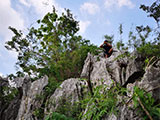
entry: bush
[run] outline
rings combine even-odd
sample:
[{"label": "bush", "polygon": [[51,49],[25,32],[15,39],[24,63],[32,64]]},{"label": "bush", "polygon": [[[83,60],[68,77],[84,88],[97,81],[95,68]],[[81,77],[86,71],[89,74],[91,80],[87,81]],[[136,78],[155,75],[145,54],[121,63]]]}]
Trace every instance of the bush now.
[{"label": "bush", "polygon": [[[160,117],[160,104],[156,105],[155,102],[154,98],[151,97],[153,96],[149,93],[148,93],[144,90],[137,87],[134,87],[134,92],[133,97],[134,107],[138,109],[138,111],[142,116],[144,119],[145,120],[149,119],[149,115],[151,116],[154,120],[158,120]],[[148,115],[146,112],[146,111],[150,114]]]},{"label": "bush", "polygon": [[65,116],[65,115],[55,112],[54,111],[51,115],[47,116],[45,120],[75,120],[73,119]]}]

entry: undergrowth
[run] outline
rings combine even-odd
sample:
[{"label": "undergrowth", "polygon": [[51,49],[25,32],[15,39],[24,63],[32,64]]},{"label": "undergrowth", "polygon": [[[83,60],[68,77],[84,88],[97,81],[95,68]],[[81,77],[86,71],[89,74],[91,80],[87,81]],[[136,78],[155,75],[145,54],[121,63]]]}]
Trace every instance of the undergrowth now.
[{"label": "undergrowth", "polygon": [[75,120],[72,118],[68,117],[63,114],[55,112],[54,111],[51,115],[47,116],[45,120]]},{"label": "undergrowth", "polygon": [[94,95],[93,96],[89,94],[88,97],[81,101],[82,107],[86,111],[82,111],[79,117],[79,119],[88,120],[99,120],[103,118],[105,116],[103,115],[108,115],[113,114],[111,113],[117,114],[118,111],[116,107],[118,99],[118,95],[122,95],[122,94],[127,91],[123,88],[121,88],[117,85],[112,84],[110,88],[106,85],[100,85],[96,87],[93,89],[94,93]]},{"label": "undergrowth", "polygon": [[153,120],[159,120],[160,118],[160,104],[155,104],[155,101],[151,94],[146,92],[146,91],[137,87],[134,87],[134,92],[133,97],[134,109],[135,107],[138,111],[138,113],[140,113],[144,120],[152,119]]}]

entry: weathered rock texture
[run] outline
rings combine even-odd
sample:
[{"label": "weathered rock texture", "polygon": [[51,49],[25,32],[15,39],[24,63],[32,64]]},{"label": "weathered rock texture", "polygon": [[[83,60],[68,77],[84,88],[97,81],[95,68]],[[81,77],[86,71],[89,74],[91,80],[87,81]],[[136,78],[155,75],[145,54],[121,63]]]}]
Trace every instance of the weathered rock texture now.
[{"label": "weathered rock texture", "polygon": [[43,89],[48,83],[48,79],[46,76],[42,78],[33,82],[34,83],[29,82],[29,79],[24,80],[25,82],[23,84],[23,95],[20,106],[17,118],[15,119],[20,120],[30,120],[34,119],[33,113],[35,109],[40,107],[42,103],[42,101],[38,101],[35,99],[39,96],[38,95],[42,94]]},{"label": "weathered rock texture", "polygon": [[0,98],[1,96],[0,101],[0,109],[1,107],[0,112],[0,119],[3,120],[15,120],[17,116],[20,105],[21,100],[22,96],[22,88],[18,88],[19,92],[17,96],[12,100],[10,101],[6,101],[5,97],[7,93],[4,91],[6,91],[5,88],[9,89],[10,87],[9,88],[9,83],[8,78],[1,78],[0,76]]},{"label": "weathered rock texture", "polygon": [[[11,104],[6,104],[1,100],[0,99],[0,103],[2,103],[0,107],[1,107],[0,112],[0,120],[29,120],[38,119],[33,115],[33,111],[37,108],[42,104],[40,100],[36,100],[36,97],[41,94],[42,94],[43,90],[43,89],[48,83],[48,78],[46,76],[42,78],[33,82],[27,77],[23,78],[19,78],[15,80],[20,80],[16,86],[18,87],[19,94],[9,103]],[[3,79],[0,79],[0,85],[4,85],[8,86],[8,81]]]},{"label": "weathered rock texture", "polygon": [[104,58],[99,56],[94,56],[90,54],[88,54],[88,56],[85,62],[85,64],[83,70],[81,74],[81,77],[84,77],[88,78],[88,76],[94,85],[98,85],[101,80],[103,79],[105,84],[109,85],[112,83],[112,79],[113,80],[118,83],[119,83],[124,86],[126,86],[126,84],[134,82],[134,81],[142,76],[143,76],[143,66],[142,68],[143,62],[143,58],[139,55],[137,53],[133,53],[131,56],[134,58],[130,58],[130,59],[126,57],[120,58],[118,60],[118,56],[119,56],[123,53],[119,52],[114,52],[111,57],[110,57],[107,59]]},{"label": "weathered rock texture", "polygon": [[[61,84],[59,88],[56,89],[54,93],[50,98],[48,101],[48,106],[46,106],[46,114],[51,113],[55,111],[61,107],[65,104],[69,104],[70,105],[66,107],[72,106],[75,102],[77,102],[82,99],[84,98],[82,98],[83,96],[84,90],[82,86],[87,86],[87,85],[86,81],[83,81],[78,78],[72,78],[67,80],[66,80]],[[69,110],[68,112],[70,112]]]},{"label": "weathered rock texture", "polygon": [[146,91],[150,91],[150,93],[152,93],[154,98],[156,99],[154,100],[160,100],[160,60],[158,63],[153,66],[149,66],[146,70],[146,71],[141,81],[139,83],[138,81],[138,86],[140,86],[140,87],[145,89]]},{"label": "weathered rock texture", "polygon": [[[117,52],[114,52],[111,57],[105,59],[102,54],[95,56],[89,54],[85,61],[85,63],[81,74],[81,78],[71,78],[66,80],[61,84],[59,88],[57,88],[52,96],[46,100],[47,102],[44,110],[45,114],[49,114],[55,111],[63,106],[68,101],[70,106],[84,98],[86,92],[91,92],[93,95],[93,88],[101,84],[107,84],[108,86],[112,84],[112,81],[119,84],[124,87],[126,87],[133,92],[133,87],[136,85],[142,88],[146,89],[146,91],[151,91],[154,98],[158,101],[160,100],[160,61],[155,62],[154,64],[149,66],[145,71],[143,67],[144,63],[144,58],[136,52],[132,52],[131,57],[120,57],[121,54],[126,52],[121,52],[117,50]],[[17,86],[21,86],[20,93],[15,100],[11,102],[11,104],[4,109],[3,105],[0,102],[1,112],[1,119],[6,120],[10,119],[23,120],[28,120],[37,119],[33,114],[34,110],[42,105],[42,101],[36,99],[36,95],[43,94],[43,89],[48,83],[47,77],[32,82],[27,78],[17,78],[22,80],[18,84],[17,82]],[[129,109],[127,105],[120,105],[116,107],[119,109],[119,113],[116,116],[113,114],[109,116],[106,116],[102,119],[107,120],[140,120],[142,119],[138,116],[135,117],[136,111]],[[15,113],[11,113],[11,117],[6,115],[12,110],[10,109],[15,109]],[[131,96],[132,93],[127,93],[128,96]],[[0,85],[5,84],[0,81]],[[85,78],[87,80],[81,80]]]},{"label": "weathered rock texture", "polygon": [[[92,92],[93,92],[92,89],[97,86],[101,84],[107,84],[109,87],[112,83],[112,81],[114,81],[124,87],[128,87],[132,92],[134,86],[137,85],[143,88],[152,89],[159,84],[160,84],[159,78],[160,72],[160,66],[157,62],[156,67],[152,66],[150,66],[145,72],[143,67],[144,65],[144,59],[142,56],[135,52],[132,53],[130,57],[120,57],[121,54],[126,52],[122,52],[118,51],[112,54],[112,56],[107,59],[106,59],[101,55],[93,56],[92,54],[88,54],[88,57],[86,58],[84,66],[81,74],[81,78],[87,78],[86,83],[81,83],[87,85]],[[56,104],[52,105],[50,103],[50,107],[48,107],[48,111],[56,111],[59,105],[61,98],[69,99],[73,105],[73,102],[78,101],[80,97],[79,92],[82,88],[80,84],[78,79],[68,79],[62,83],[61,88],[58,88],[55,92],[50,99]],[[107,116],[102,119],[107,120],[131,120],[131,119],[135,120],[139,120],[142,119],[138,116],[135,117],[136,112],[131,109],[127,108],[129,107],[125,105],[120,105],[116,107],[120,110],[120,111],[118,115],[116,117],[113,113],[111,116]],[[159,99],[160,95],[159,94],[159,89],[155,89],[157,90],[153,91],[153,96],[157,99]],[[79,89],[76,88],[76,86],[79,86]],[[129,85],[131,86],[133,87],[129,87]],[[156,74],[154,72],[155,70]],[[139,80],[142,79],[141,81]]]}]

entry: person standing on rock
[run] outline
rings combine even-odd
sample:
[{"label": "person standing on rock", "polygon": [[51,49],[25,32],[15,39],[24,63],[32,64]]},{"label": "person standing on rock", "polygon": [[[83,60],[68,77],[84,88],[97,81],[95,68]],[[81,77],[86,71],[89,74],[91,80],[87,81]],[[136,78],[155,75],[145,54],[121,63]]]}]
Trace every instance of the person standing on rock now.
[{"label": "person standing on rock", "polygon": [[112,45],[110,44],[109,43],[106,39],[102,45],[99,45],[101,46],[99,47],[104,49],[105,57],[106,58],[110,57],[112,55],[113,51]]}]

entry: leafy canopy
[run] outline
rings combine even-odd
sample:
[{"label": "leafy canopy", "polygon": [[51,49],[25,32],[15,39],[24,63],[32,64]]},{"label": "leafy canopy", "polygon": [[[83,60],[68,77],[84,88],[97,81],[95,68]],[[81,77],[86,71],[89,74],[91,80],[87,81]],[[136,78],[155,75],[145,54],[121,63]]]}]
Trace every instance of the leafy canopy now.
[{"label": "leafy canopy", "polygon": [[79,26],[78,21],[75,20],[70,10],[66,9],[65,13],[62,13],[60,17],[56,12],[55,8],[53,6],[53,10],[51,13],[47,13],[43,18],[42,20],[38,20],[37,22],[39,27],[37,28],[34,27],[30,28],[28,34],[24,35],[21,30],[19,31],[12,27],[8,27],[14,34],[11,41],[6,42],[6,48],[9,50],[15,50],[18,54],[18,60],[16,64],[17,67],[19,71],[16,73],[19,75],[25,74],[29,75],[33,77],[36,76],[40,77],[44,75],[49,75],[47,76],[51,77],[57,81],[61,81],[67,78],[71,77],[75,77],[79,76],[80,73],[82,68],[84,59],[85,59],[88,52],[90,51],[94,51],[96,48],[96,46],[91,45],[88,40],[83,39],[79,34],[78,36]]}]

